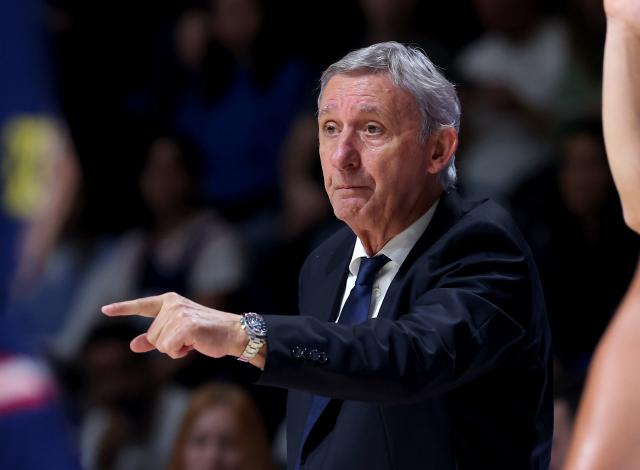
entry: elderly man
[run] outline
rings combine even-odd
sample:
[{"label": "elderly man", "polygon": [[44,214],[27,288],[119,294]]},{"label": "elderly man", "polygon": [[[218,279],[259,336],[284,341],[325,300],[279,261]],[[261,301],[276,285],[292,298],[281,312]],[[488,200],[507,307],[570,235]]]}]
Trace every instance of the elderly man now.
[{"label": "elderly man", "polygon": [[455,181],[454,159],[460,110],[454,88],[421,52],[390,41],[352,52],[328,68],[322,76],[318,115],[320,154],[326,189],[336,215],[350,227],[340,230],[309,256],[300,274],[300,316],[236,315],[206,308],[173,294],[104,306],[106,315],[138,314],[156,317],[147,333],[132,340],[132,350],[142,352],[155,348],[177,358],[194,349],[213,357],[235,355],[263,369],[258,383],[288,388],[287,437],[289,468],[313,469],[542,469],[548,467],[552,422],[549,368],[549,331],[537,272],[525,241],[506,212],[490,202],[465,203],[451,190]]}]

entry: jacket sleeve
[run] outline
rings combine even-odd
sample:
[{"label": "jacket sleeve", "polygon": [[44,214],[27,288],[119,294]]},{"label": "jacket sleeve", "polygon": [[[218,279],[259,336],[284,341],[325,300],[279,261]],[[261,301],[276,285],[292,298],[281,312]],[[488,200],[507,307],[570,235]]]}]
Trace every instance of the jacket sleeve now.
[{"label": "jacket sleeve", "polygon": [[[526,329],[532,320],[533,308],[531,275],[536,273],[524,248],[509,232],[488,224],[470,238],[463,232],[449,236],[420,266],[429,271],[428,275],[418,275],[404,288],[409,289],[407,307],[396,313],[393,319],[379,317],[354,326],[323,322],[309,316],[265,316],[268,329],[268,350],[265,369],[258,383],[314,392],[334,398],[389,403],[413,402],[453,389],[486,373],[530,345]],[[301,296],[311,287],[301,283]]]}]

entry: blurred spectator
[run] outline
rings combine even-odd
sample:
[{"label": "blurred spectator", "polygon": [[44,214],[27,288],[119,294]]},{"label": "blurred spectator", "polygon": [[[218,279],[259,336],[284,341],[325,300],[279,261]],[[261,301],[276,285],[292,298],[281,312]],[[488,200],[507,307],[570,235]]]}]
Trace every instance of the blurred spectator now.
[{"label": "blurred spectator", "polygon": [[267,20],[266,2],[259,0],[211,0],[209,6],[208,29],[210,38],[201,72],[189,83],[179,103],[175,122],[178,130],[191,138],[203,153],[202,188],[206,201],[220,209],[229,219],[243,224],[253,245],[274,236],[275,212],[278,206],[280,153],[296,114],[311,97],[309,75],[304,66],[285,56],[287,51],[274,41]]},{"label": "blurred spectator", "polygon": [[365,42],[369,45],[378,42],[383,42],[393,40],[400,42],[407,42],[415,39],[415,12],[417,5],[417,0],[358,0],[364,15],[367,29]]},{"label": "blurred spectator", "polygon": [[44,264],[69,214],[70,201],[77,187],[78,176],[70,142],[58,115],[52,90],[49,57],[45,32],[43,3],[38,0],[27,0],[19,2],[0,2],[0,62],[4,65],[0,77],[0,469],[37,470],[45,467],[54,470],[74,470],[80,468],[72,439],[72,431],[60,402],[62,393],[46,363],[30,353],[23,336],[19,317],[7,313],[16,294],[25,295],[39,279]]},{"label": "blurred spectator", "polygon": [[0,41],[3,45],[0,51],[0,58],[6,69],[0,77],[1,98],[0,103],[0,245],[2,252],[0,259],[0,305],[6,301],[11,286],[14,294],[26,295],[38,280],[50,252],[55,243],[70,212],[71,204],[79,183],[79,175],[72,144],[64,123],[60,117],[51,77],[52,73],[43,2],[36,0],[27,0],[16,4],[5,1],[0,7]]},{"label": "blurred spectator", "polygon": [[240,286],[245,274],[244,254],[240,242],[232,229],[211,211],[199,208],[197,200],[198,156],[190,143],[178,137],[165,135],[152,140],[140,179],[141,194],[148,210],[148,220],[143,226],[124,235],[87,276],[68,317],[64,329],[56,339],[55,349],[60,358],[72,358],[95,323],[103,319],[99,311],[101,305],[132,296],[145,296],[167,291],[188,293],[207,305],[228,305],[228,296]]},{"label": "blurred spectator", "polygon": [[330,214],[330,205],[324,189],[317,150],[318,146],[318,136],[317,121],[313,112],[299,114],[292,127],[292,131],[283,148],[282,183],[282,189],[281,236],[286,242],[292,242],[301,237],[308,237],[313,230]]},{"label": "blurred spectator", "polygon": [[540,169],[545,164],[548,153],[549,134],[555,119],[555,104],[561,82],[566,73],[569,54],[567,31],[562,22],[544,17],[540,0],[526,0],[519,2],[508,0],[475,0],[474,3],[486,32],[462,50],[456,60],[457,71],[464,84],[462,98],[467,110],[466,121],[468,140],[462,143],[459,153],[461,191],[473,197],[492,197],[504,200],[517,185]]},{"label": "blurred spectator", "polygon": [[569,448],[570,441],[573,433],[574,421],[581,392],[584,382],[584,378],[582,374],[575,374],[567,372],[560,363],[554,362],[554,427],[551,460],[549,470],[563,470]]},{"label": "blurred spectator", "polygon": [[557,398],[554,401],[554,426],[552,446],[551,462],[548,470],[562,470],[567,454],[573,429],[573,422],[575,410],[571,410],[569,403],[565,399]]},{"label": "blurred spectator", "polygon": [[0,308],[0,468],[16,470],[39,470],[43,468],[54,470],[70,470],[81,469],[73,440],[72,429],[61,405],[61,392],[51,372],[45,363],[24,352],[19,332],[19,325],[9,321]]},{"label": "blurred spectator", "polygon": [[235,385],[219,383],[204,386],[195,391],[181,423],[169,468],[171,470],[268,470],[273,468],[269,447],[261,417],[250,396],[241,388]]},{"label": "blurred spectator", "polygon": [[129,348],[130,336],[139,332],[133,327],[122,322],[99,327],[90,334],[78,358],[82,379],[82,386],[79,400],[84,409],[81,430],[82,465],[89,470],[153,470],[166,467],[172,443],[175,437],[178,424],[186,403],[186,395],[178,389],[164,386],[154,369],[155,363],[164,359],[154,355],[133,355]]},{"label": "blurred spectator", "polygon": [[[13,295],[21,296],[31,294],[30,290],[37,284],[62,233],[64,226],[72,212],[73,200],[77,194],[80,177],[72,142],[62,123],[45,118],[23,118],[9,125],[6,133],[16,140],[26,138],[29,142],[8,142],[9,149],[7,167],[15,179],[9,182],[7,202],[15,204],[14,208],[28,208],[26,214],[28,223],[23,234],[19,249],[19,261],[12,285]],[[23,132],[28,133],[35,132],[30,135],[19,135]],[[33,158],[37,161],[27,161]]]},{"label": "blurred spectator", "polygon": [[637,236],[625,226],[621,210],[607,163],[600,120],[585,119],[568,125],[562,135],[559,146],[558,164],[522,186],[513,198],[514,214],[528,238],[539,266],[545,292],[554,340],[555,353],[567,369],[584,371],[598,340],[604,331],[633,274],[639,246]]},{"label": "blurred spectator", "polygon": [[5,313],[20,325],[25,346],[32,352],[40,353],[45,340],[58,331],[74,294],[83,270],[85,260],[83,250],[70,249],[68,229],[72,221],[80,178],[71,142],[61,124],[45,116],[20,116],[9,123],[5,129],[7,138],[7,150],[3,167],[6,171],[5,214],[9,214],[17,231],[12,242],[7,241],[3,263],[15,262],[11,278],[6,280],[0,290],[7,289]]},{"label": "blurred spectator", "polygon": [[433,62],[440,68],[448,72],[451,64],[451,53],[429,30],[427,35],[423,34],[417,27],[421,19],[418,14],[418,0],[359,0],[358,2],[363,13],[366,27],[363,42],[360,46],[367,46],[377,42],[394,41],[416,45],[422,48]]},{"label": "blurred spectator", "polygon": [[605,14],[601,0],[570,0],[565,15],[565,21],[568,27],[571,54],[566,73],[557,96],[558,101],[557,105],[558,117],[565,121],[572,120],[584,115],[594,115],[600,113],[602,89],[602,63],[606,26]]},{"label": "blurred spectator", "polygon": [[[272,16],[275,4],[261,0],[209,0],[205,18],[201,10],[188,10],[181,19],[176,39],[183,46],[177,47],[181,63],[199,63],[188,57],[201,57],[197,52],[201,46],[201,21],[206,18],[207,32],[206,50],[201,64],[191,68],[184,74],[187,78],[178,99],[173,124],[176,129],[194,142],[202,156],[201,189],[206,203],[220,211],[226,219],[235,224],[244,240],[251,260],[251,276],[241,297],[258,299],[262,308],[283,312],[294,303],[290,291],[283,295],[270,285],[264,291],[255,289],[253,279],[267,277],[280,285],[297,271],[298,255],[290,256],[289,247],[282,247],[283,234],[290,239],[308,232],[326,212],[326,199],[320,199],[318,190],[301,177],[289,188],[289,179],[283,182],[283,173],[298,175],[285,169],[289,160],[283,154],[292,142],[296,143],[310,136],[306,129],[295,135],[302,127],[296,119],[302,109],[312,101],[312,83],[307,65],[290,55],[290,38],[282,31],[278,31],[279,19]],[[287,257],[274,264],[272,256],[282,248],[287,250]],[[295,158],[306,152],[303,147],[289,154]],[[305,218],[297,219],[304,210]]]}]

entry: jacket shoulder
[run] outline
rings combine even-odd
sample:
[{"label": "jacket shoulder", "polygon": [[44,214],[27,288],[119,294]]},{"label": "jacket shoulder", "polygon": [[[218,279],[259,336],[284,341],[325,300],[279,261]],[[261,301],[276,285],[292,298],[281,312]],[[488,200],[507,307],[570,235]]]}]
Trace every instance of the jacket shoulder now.
[{"label": "jacket shoulder", "polygon": [[489,199],[477,201],[467,201],[460,198],[459,211],[459,218],[451,228],[450,232],[464,234],[465,237],[472,235],[480,236],[484,235],[493,236],[502,239],[509,239],[520,247],[528,247],[524,237],[510,213],[501,205]]}]

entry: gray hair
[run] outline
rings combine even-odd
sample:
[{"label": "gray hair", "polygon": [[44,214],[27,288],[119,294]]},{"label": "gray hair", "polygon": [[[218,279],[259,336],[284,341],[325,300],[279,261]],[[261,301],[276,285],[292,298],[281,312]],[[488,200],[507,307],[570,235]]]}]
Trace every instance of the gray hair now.
[{"label": "gray hair", "polygon": [[[413,96],[422,116],[422,128],[419,138],[423,143],[435,130],[450,127],[458,131],[460,122],[461,107],[455,88],[439,71],[422,50],[416,47],[403,45],[392,41],[373,45],[353,51],[328,67],[321,76],[318,105],[327,84],[335,75],[388,73],[393,83]],[[454,155],[446,167],[437,175],[438,181],[445,191],[454,187],[457,177]]]}]

